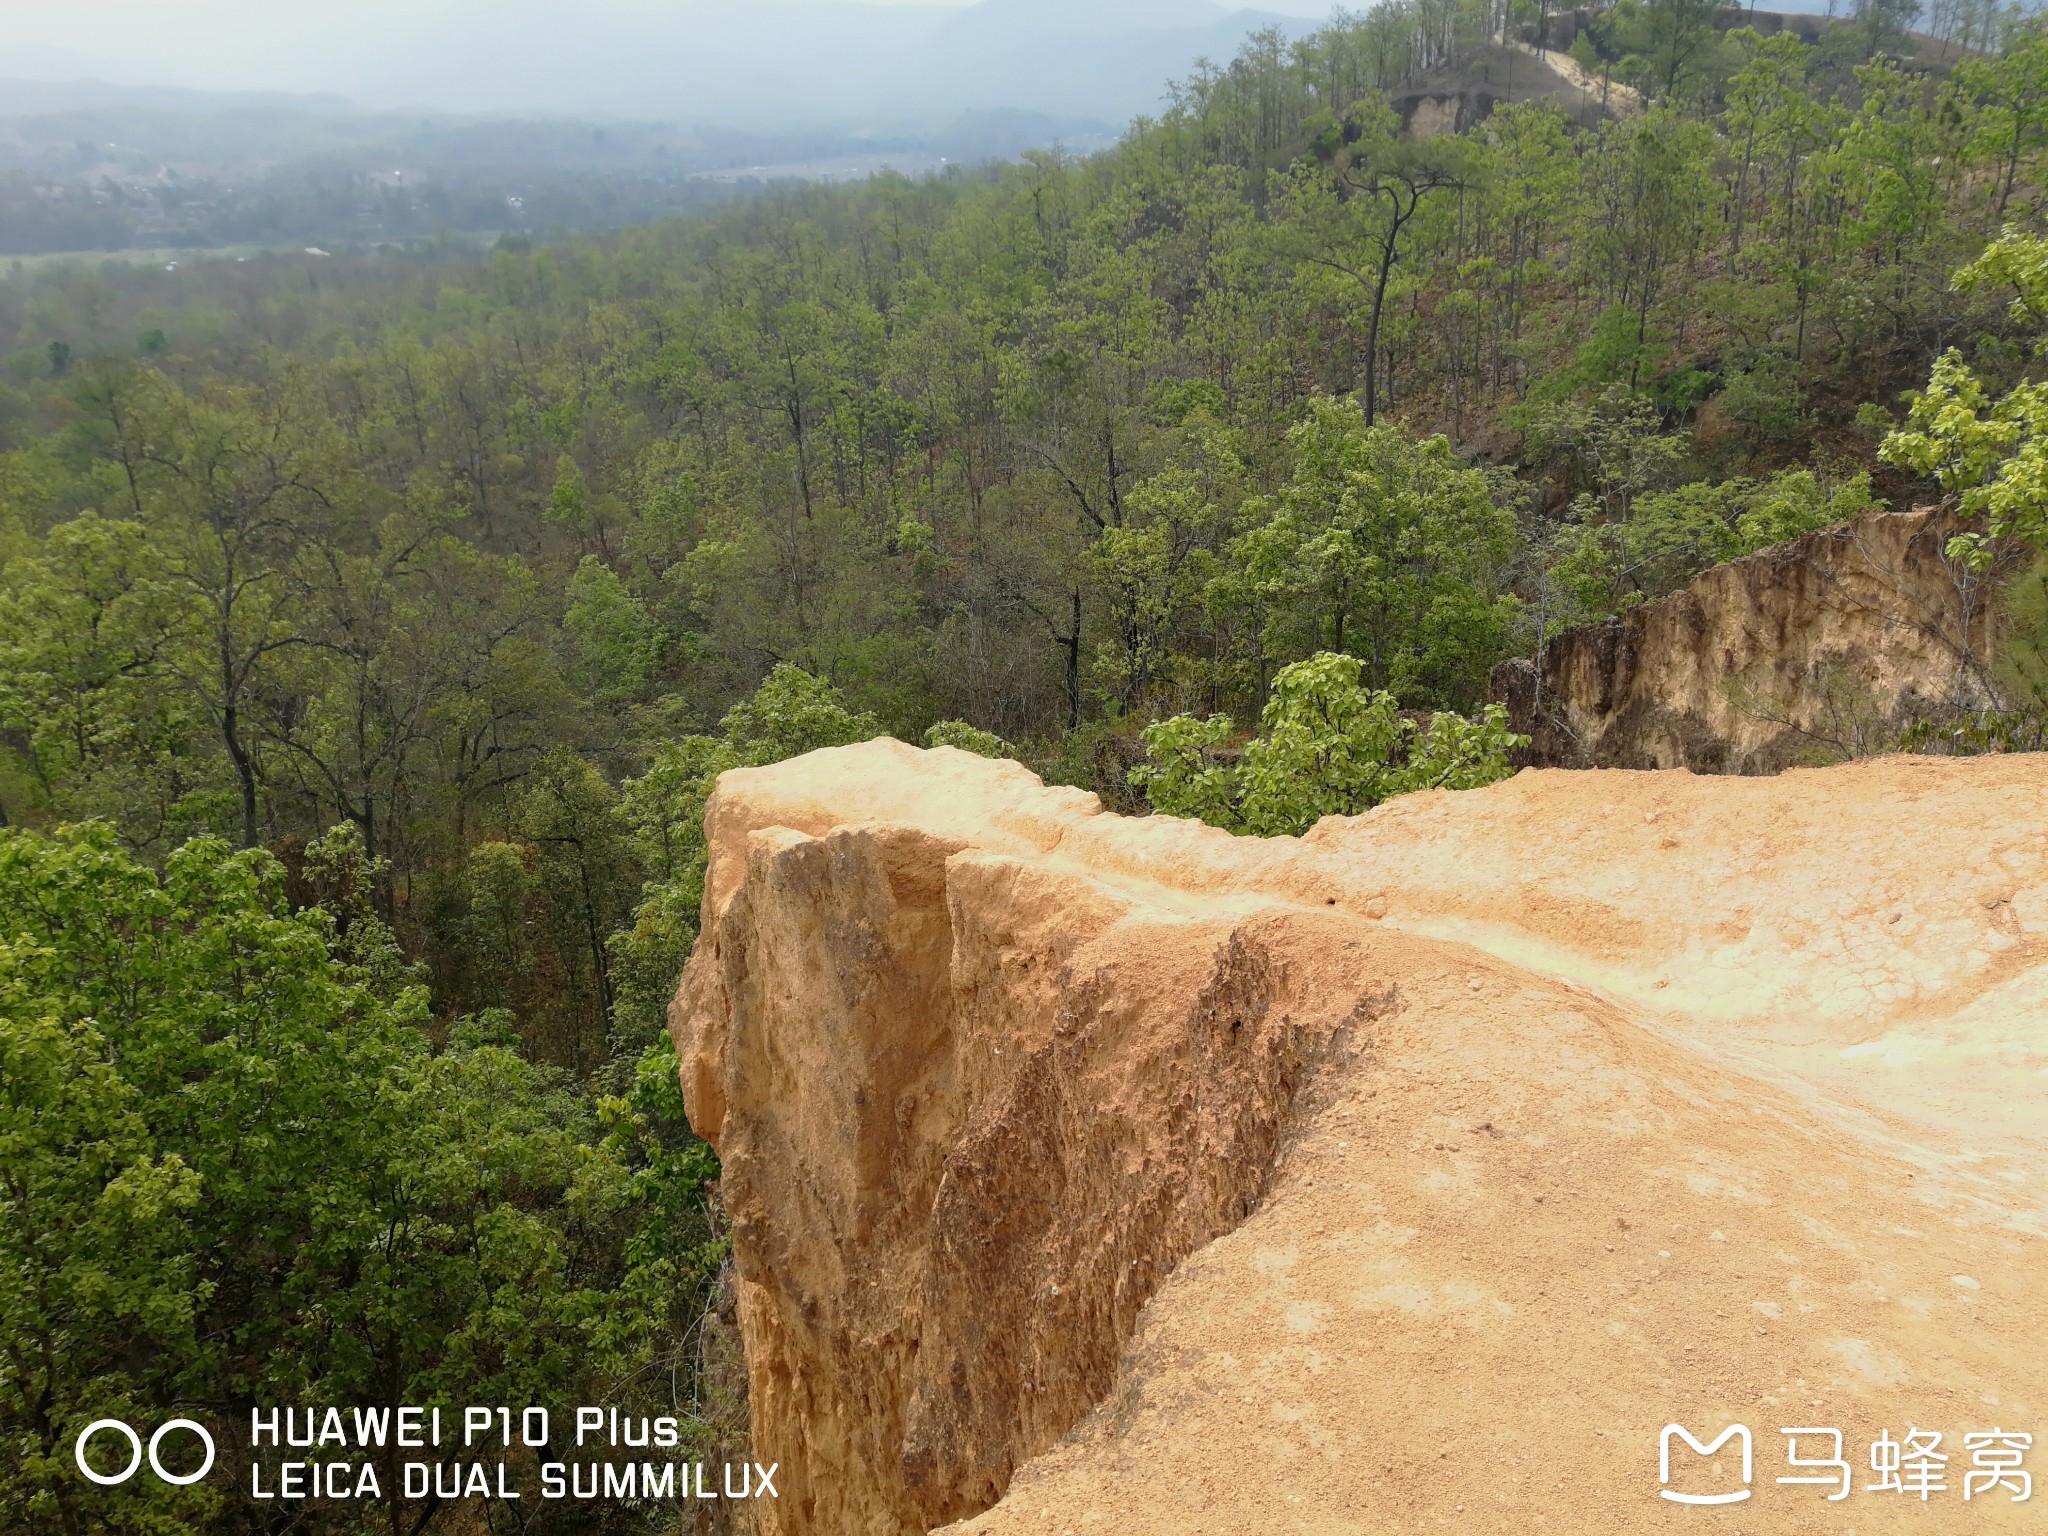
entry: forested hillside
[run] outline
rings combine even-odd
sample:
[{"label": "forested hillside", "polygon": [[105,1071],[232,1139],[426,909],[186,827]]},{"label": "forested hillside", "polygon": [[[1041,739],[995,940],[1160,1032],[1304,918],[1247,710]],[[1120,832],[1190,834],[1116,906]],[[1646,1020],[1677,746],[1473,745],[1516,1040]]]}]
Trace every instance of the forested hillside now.
[{"label": "forested hillside", "polygon": [[[1496,661],[1676,587],[1705,566],[1889,501],[1971,490],[2048,426],[1991,402],[2034,367],[2044,173],[2048,173],[2048,33],[2009,22],[2000,45],[1935,72],[1891,60],[1881,24],[1800,38],[1721,29],[1691,0],[1625,0],[1578,52],[1647,102],[1576,120],[1542,100],[1503,107],[1462,136],[1406,137],[1386,93],[1469,57],[1504,19],[1465,0],[1414,0],[1203,72],[1111,152],[930,179],[777,191],[683,221],[472,258],[258,259],[149,270],[44,268],[0,285],[0,1001],[4,1038],[0,1528],[253,1531],[246,1504],[198,1489],[92,1496],[60,1475],[76,1425],[132,1401],[238,1414],[256,1400],[700,1403],[700,1322],[723,1258],[708,1155],[686,1132],[661,1024],[702,894],[702,802],[718,770],[882,733],[1005,753],[1141,810],[1133,768],[1176,808],[1271,832],[1333,805],[1260,798],[1259,763],[1315,760],[1231,749],[1289,666],[1269,727],[1336,687],[1386,741],[1427,756],[1410,710],[1476,715]],[[1954,413],[1881,461],[1879,446],[1949,348],[1948,388],[1985,430],[1961,443]],[[675,1530],[674,1510],[552,1511],[550,1529]],[[482,1528],[429,1501],[391,1530]],[[2023,534],[2027,481],[1979,512]],[[296,1530],[367,1530],[340,1505],[310,1511]]]}]

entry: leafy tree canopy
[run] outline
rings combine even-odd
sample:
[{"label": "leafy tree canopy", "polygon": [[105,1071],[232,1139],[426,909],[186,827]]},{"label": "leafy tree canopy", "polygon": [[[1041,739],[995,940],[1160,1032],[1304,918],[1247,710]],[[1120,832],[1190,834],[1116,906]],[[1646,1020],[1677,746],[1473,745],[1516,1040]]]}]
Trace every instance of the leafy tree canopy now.
[{"label": "leafy tree canopy", "polygon": [[[1995,543],[2012,537],[2036,544],[2048,543],[2048,383],[2027,379],[2000,394],[1951,347],[1937,360],[1927,387],[1913,395],[1907,424],[1884,439],[1882,456],[1928,474],[1957,496],[1962,512],[1982,522],[1982,529],[1957,535],[1954,552],[1977,563],[1988,562]],[[2039,336],[2037,348],[2048,353],[2048,240],[2012,229],[1956,277],[1959,288],[1999,288],[2011,295],[2012,312]]]},{"label": "leafy tree canopy", "polygon": [[1393,796],[1425,789],[1471,789],[1508,776],[1508,754],[1529,740],[1509,732],[1502,708],[1490,705],[1475,721],[1442,712],[1421,720],[1402,714],[1393,695],[1364,685],[1365,664],[1351,656],[1323,653],[1280,670],[1256,735],[1233,753],[1228,747],[1235,728],[1227,716],[1180,716],[1149,726],[1143,736],[1150,761],[1131,772],[1161,813],[1202,819],[1235,832],[1261,836],[1301,835],[1326,815],[1359,815]]}]

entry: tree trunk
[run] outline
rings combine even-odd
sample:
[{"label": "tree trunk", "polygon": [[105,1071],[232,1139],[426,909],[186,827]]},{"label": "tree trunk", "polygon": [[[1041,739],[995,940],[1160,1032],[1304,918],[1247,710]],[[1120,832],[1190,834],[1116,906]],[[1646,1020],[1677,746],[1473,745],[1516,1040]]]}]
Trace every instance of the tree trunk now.
[{"label": "tree trunk", "polygon": [[1399,225],[1398,221],[1390,231],[1381,262],[1373,300],[1365,362],[1364,415],[1365,424],[1369,427],[1375,424],[1377,404],[1377,365],[1382,316]]},{"label": "tree trunk", "polygon": [[221,721],[223,739],[239,779],[242,805],[242,825],[241,848],[254,850],[258,845],[258,810],[257,787],[252,760],[240,736],[237,706],[230,704],[223,707]]},{"label": "tree trunk", "polygon": [[1070,634],[1059,639],[1066,652],[1065,666],[1069,713],[1069,730],[1078,728],[1080,721],[1081,690],[1079,660],[1082,630],[1081,623],[1082,595],[1077,588],[1072,594],[1072,621]]}]

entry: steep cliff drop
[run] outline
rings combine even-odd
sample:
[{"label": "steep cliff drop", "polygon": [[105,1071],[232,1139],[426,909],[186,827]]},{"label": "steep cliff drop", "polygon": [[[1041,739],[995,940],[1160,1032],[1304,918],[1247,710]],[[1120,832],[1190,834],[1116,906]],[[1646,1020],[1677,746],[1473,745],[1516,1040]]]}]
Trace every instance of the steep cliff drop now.
[{"label": "steep cliff drop", "polygon": [[[1297,839],[1247,840],[1170,818],[1121,819],[1012,765],[882,741],[725,776],[711,807],[706,925],[672,1014],[692,1120],[719,1148],[732,1213],[758,1458],[783,1466],[769,1528],[789,1536],[1003,1533],[1277,1533],[2021,1530],[2044,1506],[1980,1484],[1965,1502],[1971,1433],[2032,1433],[2048,1472],[2048,1277],[2040,1176],[2048,1150],[2048,758],[1887,759],[1766,779],[1531,771],[1485,791],[1412,796]],[[1871,1489],[1870,1444],[1938,1430],[1946,1485],[1927,1497]],[[1788,1461],[1788,1425],[1801,1458],[1825,1458],[1838,1429],[1854,1490],[1837,1504]],[[1742,1423],[1755,1453],[1678,1451],[1660,1484],[1660,1430],[1675,1421],[1705,1442]],[[1686,1506],[1660,1492],[1749,1497]]]}]

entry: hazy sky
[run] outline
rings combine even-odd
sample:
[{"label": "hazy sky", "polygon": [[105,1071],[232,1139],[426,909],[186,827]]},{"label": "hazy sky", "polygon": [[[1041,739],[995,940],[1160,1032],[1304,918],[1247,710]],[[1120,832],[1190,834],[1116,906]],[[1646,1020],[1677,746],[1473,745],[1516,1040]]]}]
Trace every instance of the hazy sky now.
[{"label": "hazy sky", "polygon": [[99,78],[124,84],[343,94],[367,105],[720,120],[853,116],[1014,107],[1115,119],[1156,108],[1166,80],[1181,77],[1197,55],[1229,57],[1246,29],[1240,9],[1279,18],[1326,16],[1330,0],[1005,0],[0,0],[0,77]]},{"label": "hazy sky", "polygon": [[[407,0],[204,0],[0,0],[0,47],[30,43],[59,43],[75,46],[107,39],[108,32],[138,25],[152,32],[166,25],[182,26],[217,43],[231,40],[223,32],[255,24],[263,30],[323,30],[339,21],[360,26],[374,24],[377,19],[416,16],[423,10],[451,9],[451,4]],[[1320,19],[1332,9],[1331,0],[1252,0],[1245,8]],[[931,9],[957,9],[972,5],[976,0],[817,0],[823,4],[845,7],[868,5]],[[566,20],[588,8],[579,0],[563,0],[549,8]],[[714,8],[736,13],[748,10],[750,0],[727,0]],[[642,0],[633,9],[662,10],[658,0]],[[1221,10],[1240,8],[1228,0],[1221,0]]]}]

